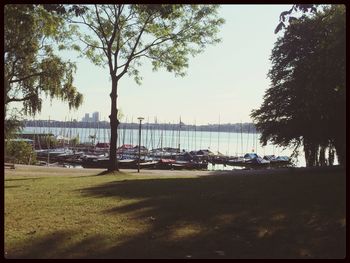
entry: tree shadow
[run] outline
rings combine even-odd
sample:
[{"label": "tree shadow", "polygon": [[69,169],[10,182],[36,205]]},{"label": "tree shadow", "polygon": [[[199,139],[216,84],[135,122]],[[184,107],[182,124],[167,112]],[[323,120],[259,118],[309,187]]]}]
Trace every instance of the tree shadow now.
[{"label": "tree shadow", "polygon": [[[332,174],[310,174],[242,175],[231,176],[215,173],[211,176],[188,178],[141,179],[117,181],[79,190],[84,197],[111,198],[136,201],[129,203],[120,203],[102,212],[113,217],[123,217],[129,220],[147,225],[146,230],[129,236],[127,240],[114,244],[106,241],[106,237],[98,236],[73,245],[70,249],[60,250],[61,257],[96,258],[345,258],[345,225],[338,223],[345,218],[345,175]],[[52,239],[42,239],[40,244],[35,244],[19,257],[26,257],[38,253],[35,248],[42,244],[53,247],[61,242],[62,235]]]},{"label": "tree shadow", "polygon": [[8,188],[17,188],[23,186],[21,185],[7,186],[5,184],[5,189]]},{"label": "tree shadow", "polygon": [[118,171],[111,171],[105,170],[101,172],[96,175],[123,175],[127,174],[127,173],[120,170]]},{"label": "tree shadow", "polygon": [[79,178],[90,177],[105,176],[103,175],[110,176],[126,175],[128,174],[127,172],[119,171],[109,172],[108,170],[104,170],[100,172],[95,174],[89,175],[73,176],[70,178]]},{"label": "tree shadow", "polygon": [[5,183],[7,181],[15,181],[30,180],[37,180],[42,179],[44,178],[33,177],[29,177],[27,178],[11,178],[5,179]]},{"label": "tree shadow", "polygon": [[32,237],[24,241],[20,244],[16,244],[19,249],[15,251],[5,251],[5,257],[11,259],[39,259],[48,258],[52,259],[69,258],[85,258],[93,256],[90,251],[98,250],[103,251],[106,246],[101,235],[94,235],[87,237],[81,241],[77,242],[73,240],[78,231],[67,231],[59,231],[53,232],[42,237]]}]

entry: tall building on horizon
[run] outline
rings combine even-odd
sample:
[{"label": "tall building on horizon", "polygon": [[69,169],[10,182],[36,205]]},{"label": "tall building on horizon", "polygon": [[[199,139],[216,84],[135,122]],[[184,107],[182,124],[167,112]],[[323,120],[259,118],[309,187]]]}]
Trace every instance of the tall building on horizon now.
[{"label": "tall building on horizon", "polygon": [[85,113],[85,115],[82,119],[82,122],[99,122],[99,112],[96,112],[92,113],[92,114],[91,118],[89,113]]},{"label": "tall building on horizon", "polygon": [[85,113],[85,115],[82,119],[82,122],[89,122],[90,120],[90,118],[89,113]]},{"label": "tall building on horizon", "polygon": [[92,114],[92,122],[99,122],[99,112],[95,112],[93,113]]}]

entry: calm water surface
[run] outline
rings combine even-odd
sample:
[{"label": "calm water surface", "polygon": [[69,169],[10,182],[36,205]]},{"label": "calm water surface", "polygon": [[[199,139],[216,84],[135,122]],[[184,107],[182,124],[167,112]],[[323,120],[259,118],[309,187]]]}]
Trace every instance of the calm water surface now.
[{"label": "calm water surface", "polygon": [[[170,130],[148,129],[143,126],[141,134],[141,144],[149,149],[169,147],[178,148],[180,143],[180,148],[186,150],[193,150],[208,149],[215,153],[219,152],[226,155],[241,156],[248,152],[255,152],[262,156],[275,154],[276,156],[283,155],[290,156],[293,150],[289,148],[286,149],[269,144],[263,147],[259,142],[259,134],[220,132],[195,131],[181,130],[179,135],[179,130]],[[62,135],[66,137],[79,137],[79,142],[93,142],[90,136],[95,136],[95,143],[100,142],[109,142],[110,136],[110,129],[82,128],[72,128],[46,127],[26,127],[25,130],[40,133],[50,132],[57,136]],[[138,145],[138,135],[139,131],[134,129],[118,129],[118,147],[124,144]],[[305,166],[305,160],[301,147],[299,157],[293,161],[298,167]],[[219,169],[232,169],[232,167],[222,167]],[[209,167],[209,169],[213,168],[218,169],[217,165],[214,167]]]}]

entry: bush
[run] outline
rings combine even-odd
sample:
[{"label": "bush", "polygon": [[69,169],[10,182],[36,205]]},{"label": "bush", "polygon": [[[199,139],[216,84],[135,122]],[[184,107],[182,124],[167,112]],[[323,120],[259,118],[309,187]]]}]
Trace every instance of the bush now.
[{"label": "bush", "polygon": [[22,164],[35,164],[36,162],[36,154],[33,148],[29,143],[22,141],[7,141],[5,145],[5,160],[12,160],[15,162],[13,163]]}]

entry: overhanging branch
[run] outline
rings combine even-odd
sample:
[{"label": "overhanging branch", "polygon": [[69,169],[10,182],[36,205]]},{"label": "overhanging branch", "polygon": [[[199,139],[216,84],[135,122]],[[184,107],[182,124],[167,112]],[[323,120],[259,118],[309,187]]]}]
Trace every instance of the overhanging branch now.
[{"label": "overhanging branch", "polygon": [[43,71],[41,72],[35,73],[24,77],[22,78],[9,81],[10,84],[20,82],[33,77],[39,76],[45,73],[45,71]]},{"label": "overhanging branch", "polygon": [[22,98],[18,98],[14,97],[10,98],[7,98],[5,104],[12,102],[19,102],[28,100],[32,97],[37,95],[34,94],[30,94]]},{"label": "overhanging branch", "polygon": [[117,77],[118,81],[127,71],[129,66],[131,61],[132,61],[135,54],[135,51],[138,45],[142,35],[146,27],[146,26],[150,20],[152,16],[152,14],[150,14],[147,18],[142,28],[138,37],[135,42],[134,46],[132,50],[128,60],[125,65],[123,70]]}]

